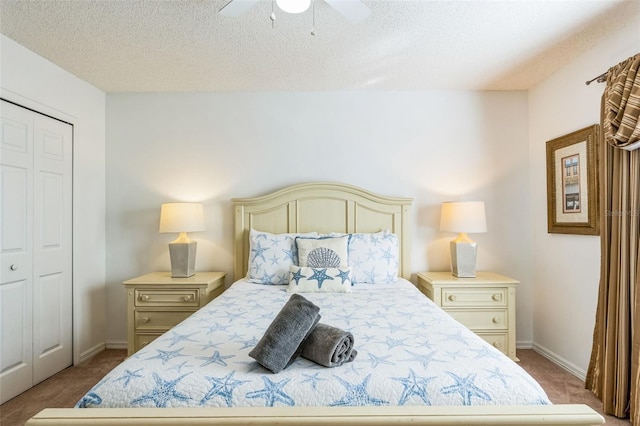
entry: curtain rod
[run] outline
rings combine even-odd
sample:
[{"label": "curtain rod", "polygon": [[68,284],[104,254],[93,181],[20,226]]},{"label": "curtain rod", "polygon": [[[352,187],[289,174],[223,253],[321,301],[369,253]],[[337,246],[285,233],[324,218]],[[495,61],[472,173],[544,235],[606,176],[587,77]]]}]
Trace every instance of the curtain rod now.
[{"label": "curtain rod", "polygon": [[595,81],[598,83],[601,83],[606,82],[606,78],[608,73],[608,71],[605,72],[592,79],[585,82],[586,85],[588,85]]}]

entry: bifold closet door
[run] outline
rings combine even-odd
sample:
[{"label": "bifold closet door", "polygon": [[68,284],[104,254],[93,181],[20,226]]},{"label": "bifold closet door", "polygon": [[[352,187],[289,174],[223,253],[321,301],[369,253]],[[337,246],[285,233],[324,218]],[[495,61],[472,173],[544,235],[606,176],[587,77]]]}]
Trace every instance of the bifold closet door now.
[{"label": "bifold closet door", "polygon": [[72,126],[1,100],[0,159],[1,219],[0,256],[0,403],[4,402],[72,364]]},{"label": "bifold closet door", "polygon": [[1,229],[0,314],[0,403],[31,387],[33,382],[33,228],[33,157],[32,153],[33,129],[33,113],[22,108],[15,107],[3,101],[0,105],[1,125],[0,139],[1,186]]}]

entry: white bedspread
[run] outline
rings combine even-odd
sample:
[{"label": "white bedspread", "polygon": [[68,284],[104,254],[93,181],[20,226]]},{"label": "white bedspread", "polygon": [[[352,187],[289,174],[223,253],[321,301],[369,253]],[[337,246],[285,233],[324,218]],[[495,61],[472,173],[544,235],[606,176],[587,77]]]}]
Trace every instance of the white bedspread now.
[{"label": "white bedspread", "polygon": [[285,286],[254,285],[241,279],[205,307],[128,359],[112,371],[78,402],[79,407],[294,406],[432,405],[517,405],[550,403],[542,388],[520,367],[453,319],[424,296],[408,281],[402,280],[390,285],[358,284],[352,293],[315,293],[302,295],[320,306],[321,322],[353,332],[358,355],[354,362],[335,368],[325,368],[301,357],[279,374],[273,374],[257,364],[248,354],[289,297]]}]

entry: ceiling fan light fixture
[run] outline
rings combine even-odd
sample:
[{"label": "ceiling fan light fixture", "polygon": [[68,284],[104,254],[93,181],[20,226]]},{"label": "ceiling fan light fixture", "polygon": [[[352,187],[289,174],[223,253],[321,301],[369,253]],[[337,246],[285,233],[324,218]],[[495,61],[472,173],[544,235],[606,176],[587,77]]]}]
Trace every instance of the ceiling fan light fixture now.
[{"label": "ceiling fan light fixture", "polygon": [[276,0],[276,4],[277,4],[279,8],[285,12],[293,14],[301,13],[307,10],[311,4],[311,0]]}]

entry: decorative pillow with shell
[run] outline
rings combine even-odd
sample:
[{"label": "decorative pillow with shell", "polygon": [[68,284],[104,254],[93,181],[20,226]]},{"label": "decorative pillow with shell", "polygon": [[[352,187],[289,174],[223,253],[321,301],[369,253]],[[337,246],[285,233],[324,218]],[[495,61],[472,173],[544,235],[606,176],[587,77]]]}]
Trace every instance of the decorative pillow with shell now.
[{"label": "decorative pillow with shell", "polygon": [[307,238],[300,237],[296,238],[296,244],[298,251],[298,266],[302,267],[321,268],[344,268],[348,266],[348,249],[349,235],[337,237]]}]

